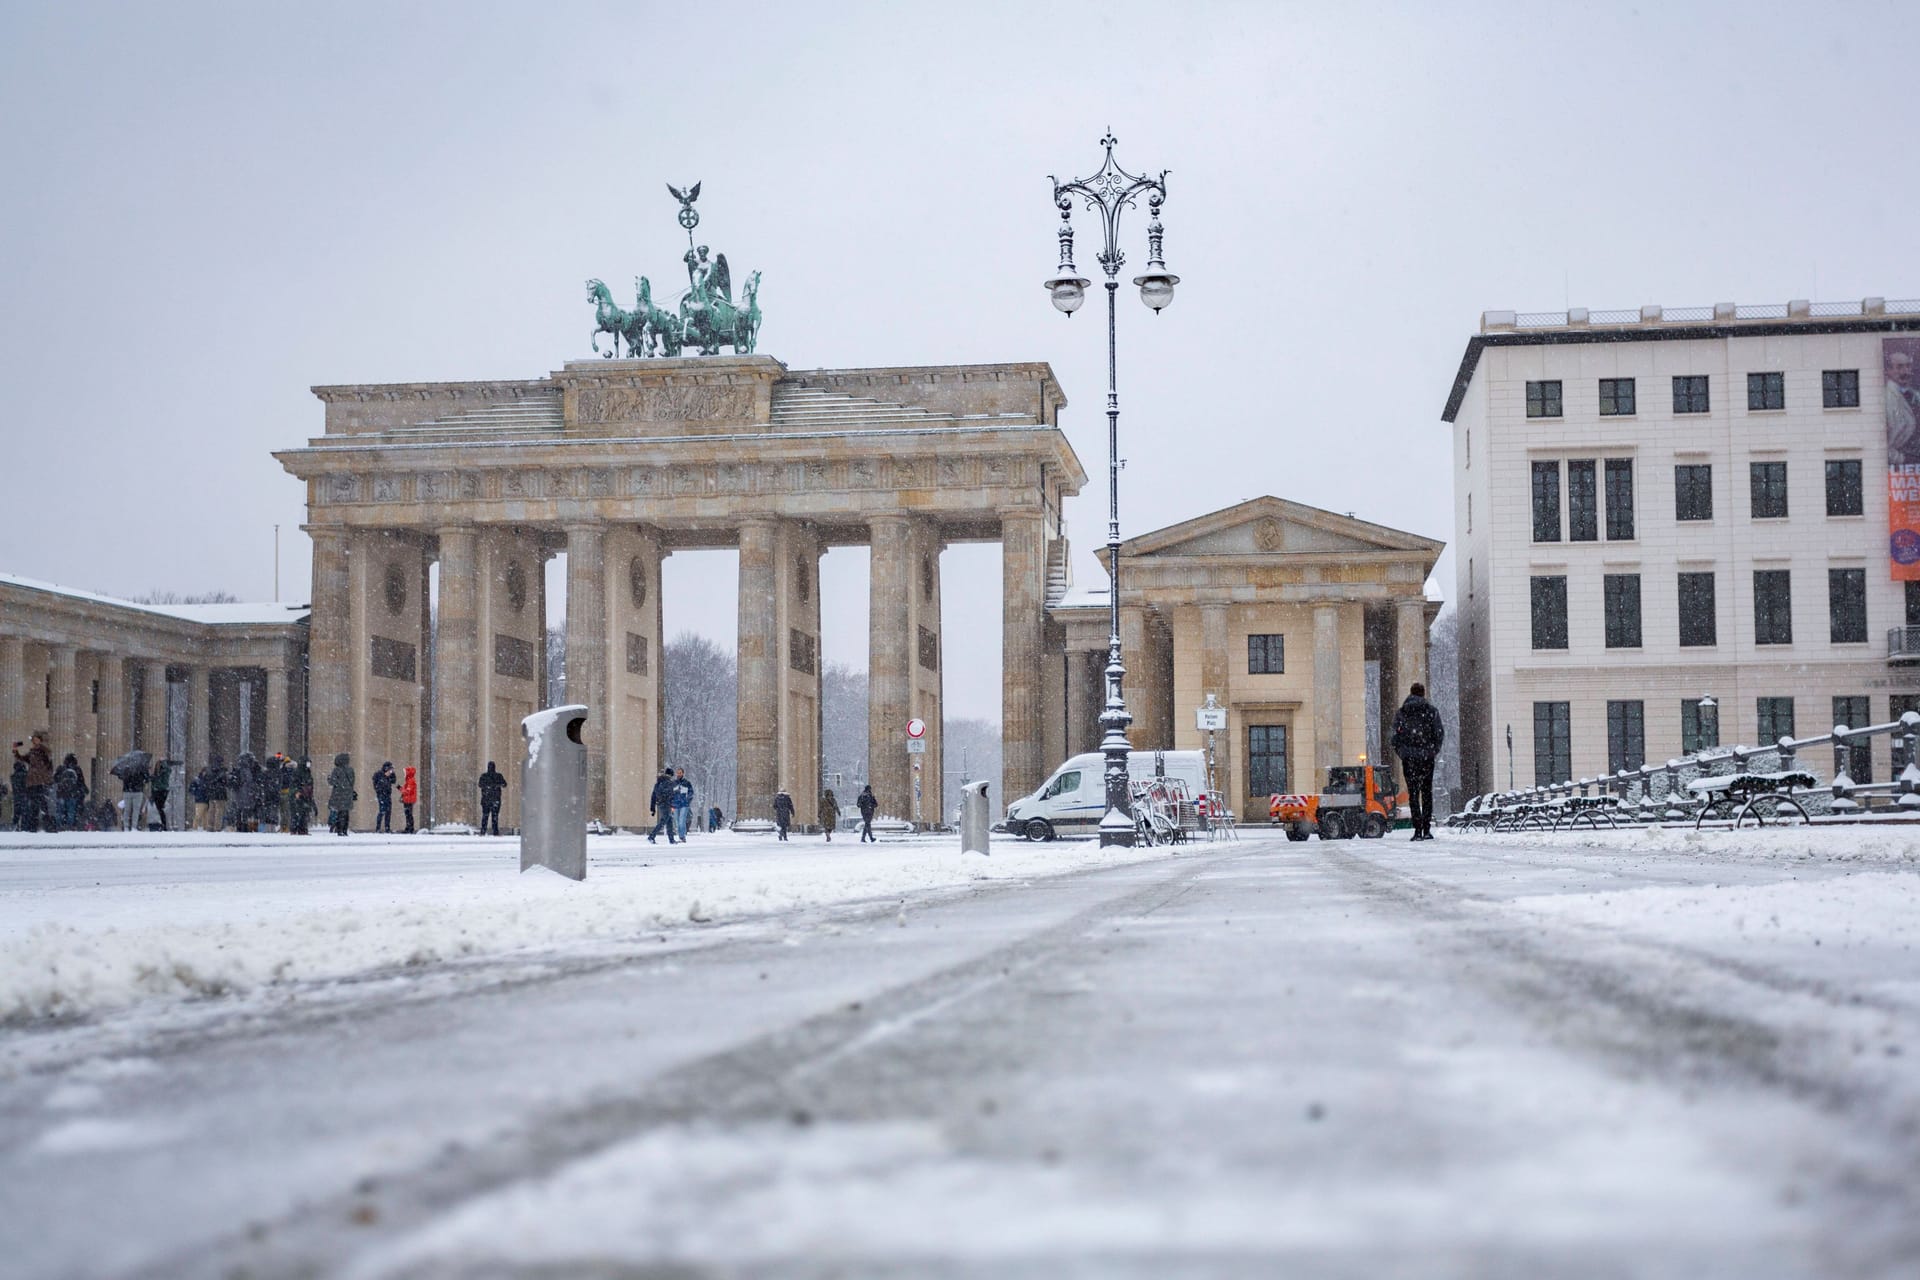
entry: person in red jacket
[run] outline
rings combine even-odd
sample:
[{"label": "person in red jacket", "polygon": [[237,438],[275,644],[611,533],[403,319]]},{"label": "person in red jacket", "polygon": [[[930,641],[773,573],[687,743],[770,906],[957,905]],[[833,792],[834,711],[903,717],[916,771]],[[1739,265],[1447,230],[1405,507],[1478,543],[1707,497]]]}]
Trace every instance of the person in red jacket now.
[{"label": "person in red jacket", "polygon": [[404,777],[400,790],[400,800],[404,811],[405,823],[404,834],[415,833],[414,809],[418,796],[418,786],[415,766],[406,766],[404,772]]}]

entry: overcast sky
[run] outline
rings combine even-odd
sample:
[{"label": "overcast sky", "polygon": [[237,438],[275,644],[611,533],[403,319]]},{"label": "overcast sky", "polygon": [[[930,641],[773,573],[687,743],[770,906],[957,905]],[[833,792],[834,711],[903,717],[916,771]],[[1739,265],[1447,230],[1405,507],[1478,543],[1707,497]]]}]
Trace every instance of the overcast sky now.
[{"label": "overcast sky", "polygon": [[[1266,492],[1451,540],[1444,397],[1481,310],[1920,296],[1913,244],[1920,200],[1914,139],[1920,5],[1781,5],[783,4],[21,4],[0,7],[0,416],[0,570],[113,593],[223,589],[254,599],[273,592],[272,525],[282,525],[282,598],[307,598],[302,489],[268,455],[321,431],[315,383],[538,377],[590,352],[583,279],[675,278],[684,241],[665,184],[703,181],[701,239],[763,278],[761,351],[798,367],[1049,360],[1068,394],[1065,425],[1094,483],[1067,511],[1083,583],[1104,533],[1104,323],[1094,304],[1069,321],[1046,303],[1056,227],[1047,177],[1090,173],[1109,125],[1128,169],[1170,168],[1166,257],[1184,282],[1164,315],[1121,297],[1122,527],[1127,537]],[[997,549],[961,546],[945,558],[949,713],[999,716]],[[669,561],[667,625],[732,638],[733,557],[709,553]],[[833,551],[823,569],[827,658],[865,665],[865,551]],[[1124,225],[1130,277],[1145,262],[1144,215]],[[1083,269],[1092,269],[1091,226],[1080,218]],[[1451,593],[1450,559],[1428,591]]]}]

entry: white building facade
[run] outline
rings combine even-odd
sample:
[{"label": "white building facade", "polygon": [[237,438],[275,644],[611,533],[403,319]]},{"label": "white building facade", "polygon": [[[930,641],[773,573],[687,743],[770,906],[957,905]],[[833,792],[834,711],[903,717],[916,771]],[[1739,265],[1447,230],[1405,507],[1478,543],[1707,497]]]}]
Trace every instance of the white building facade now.
[{"label": "white building facade", "polygon": [[[1890,539],[1889,394],[1916,404],[1908,386],[1889,387],[1889,359],[1920,339],[1920,302],[1862,302],[1529,315],[1488,311],[1470,342],[1442,417],[1453,427],[1462,785],[1467,794],[1598,776],[1712,745],[1753,744],[1890,720],[1920,701],[1920,583],[1901,580],[1901,539]],[[1849,766],[1856,781],[1889,776],[1884,738]]]}]

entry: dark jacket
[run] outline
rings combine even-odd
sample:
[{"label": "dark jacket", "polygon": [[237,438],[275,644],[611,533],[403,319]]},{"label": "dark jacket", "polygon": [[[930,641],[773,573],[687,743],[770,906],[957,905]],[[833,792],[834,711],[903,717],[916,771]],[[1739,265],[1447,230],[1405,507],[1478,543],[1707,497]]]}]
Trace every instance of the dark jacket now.
[{"label": "dark jacket", "polygon": [[350,767],[350,755],[343,752],[335,756],[334,765],[327,778],[329,788],[328,807],[330,812],[349,812],[357,795],[355,771]]},{"label": "dark jacket", "polygon": [[837,826],[839,819],[839,806],[836,798],[831,790],[827,790],[823,794],[820,801],[820,815],[822,826],[828,830],[833,830]]},{"label": "dark jacket", "polygon": [[1425,697],[1410,695],[1396,713],[1391,741],[1392,748],[1403,759],[1431,760],[1438,756],[1445,737],[1445,731],[1439,712]]},{"label": "dark jacket", "polygon": [[675,778],[670,789],[672,807],[678,809],[691,807],[695,794],[695,790],[691,782],[684,778]]},{"label": "dark jacket", "polygon": [[773,800],[773,810],[778,821],[783,825],[790,823],[794,812],[794,804],[790,796],[783,791],[776,794]]},{"label": "dark jacket", "polygon": [[649,812],[657,814],[661,809],[670,807],[672,803],[674,784],[670,774],[663,772],[657,779],[650,796]]},{"label": "dark jacket", "polygon": [[877,799],[869,786],[863,789],[855,801],[858,809],[864,819],[870,821],[879,807]]},{"label": "dark jacket", "polygon": [[216,755],[205,768],[201,774],[208,801],[226,801],[231,780],[222,758]]},{"label": "dark jacket", "polygon": [[87,784],[74,754],[68,754],[54,774],[54,784],[57,796],[62,799],[83,800],[88,792]]},{"label": "dark jacket", "polygon": [[478,785],[483,804],[492,805],[500,803],[507,781],[504,775],[495,768],[490,768],[478,778]]},{"label": "dark jacket", "polygon": [[27,766],[27,786],[31,789],[53,785],[54,765],[50,750],[42,744],[35,743],[31,746],[23,757]]},{"label": "dark jacket", "polygon": [[398,776],[391,763],[387,761],[372,776],[371,781],[377,800],[383,803],[390,803],[392,789],[398,784]]},{"label": "dark jacket", "polygon": [[169,763],[165,760],[159,760],[154,763],[150,780],[151,791],[156,795],[164,795],[170,793],[171,779],[171,769]]}]

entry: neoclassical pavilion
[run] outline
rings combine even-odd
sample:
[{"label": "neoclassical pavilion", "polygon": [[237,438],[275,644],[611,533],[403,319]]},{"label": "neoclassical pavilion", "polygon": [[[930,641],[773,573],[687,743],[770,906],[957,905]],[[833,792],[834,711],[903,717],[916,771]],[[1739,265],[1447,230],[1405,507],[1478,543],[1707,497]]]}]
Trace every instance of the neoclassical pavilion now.
[{"label": "neoclassical pavilion", "polygon": [[[885,812],[911,814],[915,773],[904,740],[910,718],[928,722],[923,815],[939,817],[941,693],[940,549],[957,541],[999,541],[1003,547],[1003,796],[1027,792],[1043,777],[1047,580],[1065,564],[1060,505],[1086,478],[1057,421],[1066,399],[1045,363],[796,371],[767,356],[577,361],[540,380],[319,387],[325,433],[275,457],[305,484],[314,549],[309,698],[311,751],[350,750],[357,761],[421,759],[435,821],[473,821],[475,778],[487,760],[520,761],[519,721],[542,701],[545,559],[566,552],[567,699],[591,706],[590,811],[613,825],[641,825],[662,754],[661,560],[680,548],[739,549],[738,809],[742,816],[768,816],[773,792],[784,786],[809,822],[819,794],[820,684],[819,558],[829,546],[870,545],[870,778]],[[428,571],[438,564],[438,620],[428,617]],[[503,820],[515,822],[513,786]]]}]

